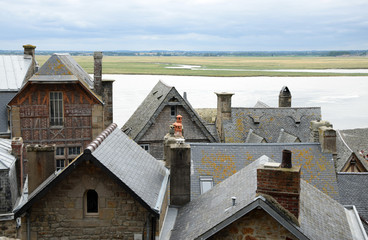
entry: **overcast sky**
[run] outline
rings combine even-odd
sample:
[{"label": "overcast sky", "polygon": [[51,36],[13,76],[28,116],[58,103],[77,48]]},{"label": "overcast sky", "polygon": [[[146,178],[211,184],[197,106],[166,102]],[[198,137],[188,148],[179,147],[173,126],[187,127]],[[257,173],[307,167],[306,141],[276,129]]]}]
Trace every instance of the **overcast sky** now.
[{"label": "overcast sky", "polygon": [[196,50],[251,51],[298,50],[361,50],[368,49],[368,0],[226,0],[86,0],[64,0],[60,1],[50,0],[0,0],[0,42],[2,50],[21,50],[24,44],[32,44],[37,46],[37,50]]}]

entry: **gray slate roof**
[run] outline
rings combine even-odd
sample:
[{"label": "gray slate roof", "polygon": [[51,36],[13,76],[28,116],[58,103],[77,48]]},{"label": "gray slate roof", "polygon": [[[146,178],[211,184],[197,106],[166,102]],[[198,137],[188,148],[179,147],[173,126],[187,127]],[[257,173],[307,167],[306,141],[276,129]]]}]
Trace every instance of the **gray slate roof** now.
[{"label": "gray slate roof", "polygon": [[[266,162],[271,161],[268,157],[264,156],[258,159],[196,199],[190,202],[180,209],[178,215],[174,228],[172,232],[171,239],[179,239],[183,240],[195,239],[213,228],[218,228],[219,224],[234,216],[250,206],[257,201],[256,196],[256,189],[257,185],[256,174],[257,167]],[[328,240],[352,239],[344,208],[339,203],[306,182],[302,180],[301,183],[300,206],[300,213],[299,217],[300,227],[288,221],[289,227],[299,232],[304,235],[309,239],[315,239]],[[236,206],[232,207],[231,197],[236,196]],[[280,217],[286,217],[281,214]]]},{"label": "gray slate roof", "polygon": [[337,130],[337,156],[336,169],[339,173],[343,167],[350,158],[353,152],[367,170],[368,170],[368,162],[364,159],[360,153],[361,150],[363,150],[366,156],[368,153],[368,128],[362,128],[360,129]]},{"label": "gray slate roof", "polygon": [[321,120],[321,111],[320,107],[310,107],[274,108],[261,107],[259,108],[232,108],[231,119],[224,121],[223,126],[225,137],[225,142],[230,143],[241,143],[246,141],[248,134],[251,128],[254,133],[264,138],[267,143],[277,142],[281,129],[284,129],[288,133],[297,137],[303,142],[308,142],[310,135],[310,122],[313,120]]},{"label": "gray slate roof", "polygon": [[8,113],[7,106],[11,99],[16,95],[17,91],[12,92],[10,91],[6,92],[0,92],[0,134],[9,133],[10,135],[10,131],[8,128]]},{"label": "gray slate roof", "polygon": [[1,139],[0,137],[0,170],[4,170],[8,169],[15,163],[16,159],[11,153],[12,149],[11,144],[11,140],[9,139]]},{"label": "gray slate roof", "polygon": [[26,75],[28,71],[32,65],[32,56],[28,55],[0,55],[0,91],[18,91],[21,87],[25,79]]},{"label": "gray slate roof", "polygon": [[213,125],[209,125],[202,121],[202,120],[197,113],[192,107],[188,101],[183,98],[177,91],[174,87],[167,85],[161,81],[159,81],[136,110],[133,114],[124,125],[122,129],[126,134],[136,141],[140,140],[151,125],[155,120],[161,111],[168,103],[171,98],[175,97],[179,102],[187,111],[191,118],[208,138],[211,142],[215,142],[217,138],[217,135],[213,135],[215,131]]},{"label": "gray slate roof", "polygon": [[[341,173],[341,172],[337,174],[338,185],[340,196],[340,203],[344,205],[355,205],[360,216],[366,221],[368,221],[368,193],[367,189],[368,183],[368,173]],[[368,230],[368,224],[363,224],[366,230]]]},{"label": "gray slate roof", "polygon": [[115,124],[112,124],[86,148],[83,154],[74,159],[72,163],[62,170],[54,173],[33,191],[29,196],[28,201],[14,210],[16,216],[19,216],[32,206],[32,204],[46,194],[49,189],[57,182],[62,181],[63,178],[67,176],[83,161],[89,160],[101,167],[112,177],[118,180],[121,186],[125,188],[147,208],[156,214],[160,214],[164,195],[168,181],[169,173],[167,169],[158,161],[122,132]]},{"label": "gray slate roof", "polygon": [[194,199],[200,195],[200,185],[199,180],[200,176],[212,176],[215,184],[219,183],[251,163],[263,155],[265,155],[273,159],[277,162],[281,162],[282,158],[282,150],[287,149],[292,151],[292,155],[293,165],[301,165],[301,173],[304,180],[316,187],[338,201],[339,196],[333,159],[331,154],[321,152],[321,148],[319,143],[280,143],[258,144],[249,144],[245,143],[241,144],[213,143],[191,143],[191,156],[193,172],[191,176],[191,198]]}]

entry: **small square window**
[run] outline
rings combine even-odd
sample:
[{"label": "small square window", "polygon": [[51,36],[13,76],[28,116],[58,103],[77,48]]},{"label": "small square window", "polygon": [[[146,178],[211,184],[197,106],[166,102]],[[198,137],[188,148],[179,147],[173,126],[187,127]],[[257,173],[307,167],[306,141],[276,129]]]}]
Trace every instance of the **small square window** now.
[{"label": "small square window", "polygon": [[80,153],[81,148],[78,146],[72,146],[74,147],[69,147],[68,149],[68,153],[69,157],[71,155],[79,155]]},{"label": "small square window", "polygon": [[149,152],[150,148],[149,150],[149,144],[140,144],[140,145],[145,151]]},{"label": "small square window", "polygon": [[56,156],[64,156],[65,152],[64,154],[64,147],[57,147],[56,150]]},{"label": "small square window", "polygon": [[211,176],[201,176],[200,178],[200,182],[201,194],[202,194],[208,191],[209,190],[213,187],[213,177]]},{"label": "small square window", "polygon": [[56,159],[56,171],[58,171],[64,169],[65,165],[65,160],[63,159]]}]

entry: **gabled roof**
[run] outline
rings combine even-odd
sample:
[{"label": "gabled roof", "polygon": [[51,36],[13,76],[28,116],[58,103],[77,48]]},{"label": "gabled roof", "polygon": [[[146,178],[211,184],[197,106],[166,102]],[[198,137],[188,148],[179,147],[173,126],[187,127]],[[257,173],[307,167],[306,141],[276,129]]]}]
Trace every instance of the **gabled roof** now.
[{"label": "gabled roof", "polygon": [[0,137],[0,170],[4,170],[8,169],[15,163],[16,159],[11,153],[12,148],[11,145],[11,140],[9,139],[1,139]]},{"label": "gabled roof", "polygon": [[[265,156],[263,156],[216,186],[196,199],[187,204],[179,210],[175,225],[172,231],[171,239],[205,239],[245,215],[249,212],[256,208],[262,208],[283,226],[292,233],[299,239],[352,239],[351,233],[345,212],[344,207],[334,200],[309,184],[302,180],[300,198],[299,226],[293,222],[285,212],[281,211],[282,207],[262,197],[257,197],[256,193],[257,183],[256,169],[260,165],[272,160]],[[231,198],[235,196],[237,205],[232,206]]]},{"label": "gabled roof", "polygon": [[162,110],[168,103],[170,99],[175,98],[185,109],[191,117],[192,121],[194,121],[202,131],[205,136],[212,142],[216,142],[216,139],[206,125],[201,119],[197,113],[187,101],[179,94],[175,88],[167,85],[160,80],[154,87],[141,104],[129,119],[124,125],[122,129],[126,134],[136,141],[140,140]]},{"label": "gabled roof", "polygon": [[126,190],[146,208],[157,216],[160,214],[164,195],[167,185],[169,173],[167,169],[159,162],[128,137],[118,128],[116,124],[112,124],[85,149],[84,153],[79,156],[63,170],[52,175],[29,195],[28,202],[14,210],[16,216],[20,216],[30,208],[34,203],[40,199],[56,184],[61,181],[66,177],[80,164],[84,161],[90,161],[105,171],[112,179],[116,180],[118,184]]},{"label": "gabled roof", "polygon": [[16,92],[20,89],[25,79],[28,72],[32,65],[32,56],[28,55],[0,55],[0,90],[1,92],[5,91],[9,91]]},{"label": "gabled roof", "polygon": [[337,175],[338,184],[340,196],[340,203],[344,205],[355,205],[356,208],[359,214],[363,219],[364,225],[367,232],[368,229],[368,193],[367,189],[368,183],[368,172],[362,173],[345,173],[339,172]]},{"label": "gabled roof", "polygon": [[368,170],[368,161],[361,154],[368,155],[368,128],[361,128],[359,129],[337,130],[337,142],[336,140],[337,148],[337,156],[336,169],[339,173],[350,159],[353,155],[359,160],[364,167]]},{"label": "gabled roof", "polygon": [[339,197],[333,158],[331,153],[322,153],[320,143],[270,143],[264,144],[260,143],[256,144],[245,143],[239,144],[217,143],[191,143],[191,156],[193,172],[191,176],[191,199],[197,198],[200,194],[200,185],[199,180],[200,176],[212,176],[215,184],[217,184],[256,160],[264,154],[277,162],[282,162],[282,150],[287,149],[292,152],[293,164],[296,166],[301,165],[301,174],[303,179],[338,201]]},{"label": "gabled roof", "polygon": [[258,107],[260,108],[232,108],[231,116],[231,120],[227,120],[223,121],[223,127],[225,139],[225,142],[230,143],[240,143],[245,142],[250,129],[253,129],[254,133],[264,138],[268,143],[277,142],[281,129],[284,129],[288,133],[297,137],[303,142],[308,142],[310,135],[310,122],[313,120],[321,120],[321,111],[320,107],[306,107],[276,108]]},{"label": "gabled roof", "polygon": [[293,135],[286,132],[284,131],[286,130],[282,129],[281,128],[279,136],[277,140],[278,143],[288,143],[301,142],[299,138],[298,137]]}]

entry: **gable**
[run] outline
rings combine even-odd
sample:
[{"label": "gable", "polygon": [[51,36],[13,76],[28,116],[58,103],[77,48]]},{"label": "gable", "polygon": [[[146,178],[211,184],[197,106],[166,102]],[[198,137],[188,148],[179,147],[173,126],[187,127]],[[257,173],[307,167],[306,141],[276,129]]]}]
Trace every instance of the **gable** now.
[{"label": "gable", "polygon": [[342,166],[341,172],[367,172],[367,170],[361,162],[359,158],[358,158],[354,152],[352,152],[350,156],[343,167]]}]

